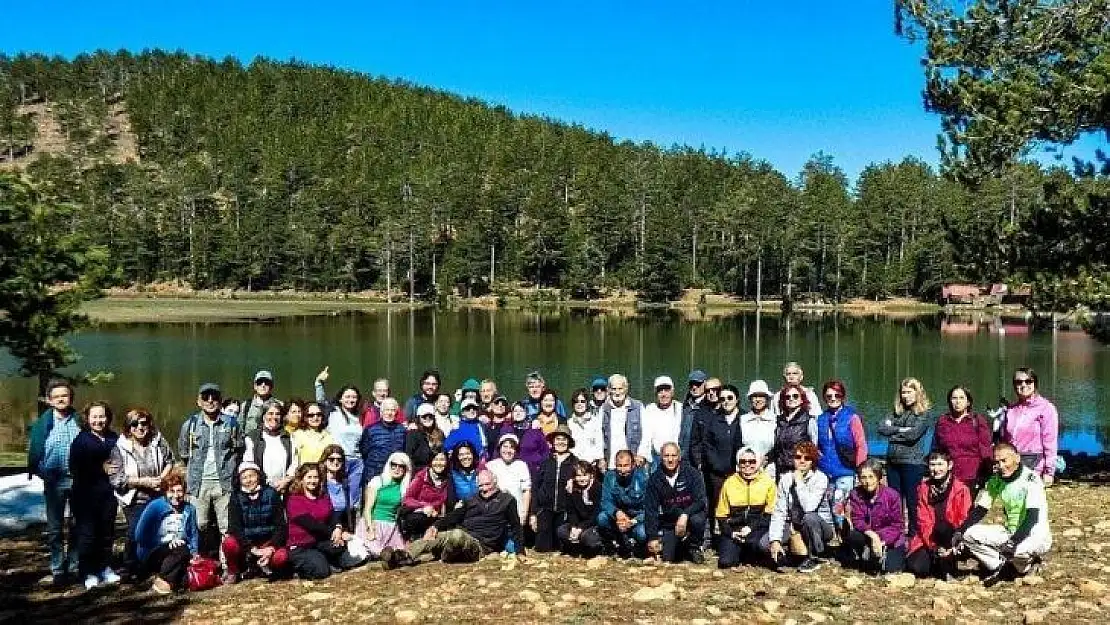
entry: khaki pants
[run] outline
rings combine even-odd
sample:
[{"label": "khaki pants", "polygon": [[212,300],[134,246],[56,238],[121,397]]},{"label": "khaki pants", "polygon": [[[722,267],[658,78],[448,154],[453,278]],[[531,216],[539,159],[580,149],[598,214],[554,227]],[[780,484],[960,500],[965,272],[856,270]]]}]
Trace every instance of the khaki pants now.
[{"label": "khaki pants", "polygon": [[434,539],[428,540],[423,539],[412,542],[409,546],[407,551],[414,560],[420,560],[422,555],[427,559],[439,559],[446,563],[463,563],[476,562],[483,556],[483,549],[479,541],[471,536],[461,529],[453,529],[438,533]]},{"label": "khaki pants", "polygon": [[203,534],[210,520],[210,510],[214,508],[217,525],[222,536],[228,533],[228,514],[230,502],[230,493],[224,491],[219,482],[205,481],[201,484],[198,496],[190,498],[196,509],[198,530]]},{"label": "khaki pants", "polygon": [[[964,540],[970,553],[991,572],[1001,567],[1007,560],[999,553],[999,547],[1011,539],[1011,535],[1005,527],[998,525],[978,524],[968,529],[964,536]],[[1015,569],[1021,574],[1028,572],[1033,559],[1048,552],[1051,547],[1051,536],[1046,533],[1033,533],[1017,545],[1012,560]]]}]

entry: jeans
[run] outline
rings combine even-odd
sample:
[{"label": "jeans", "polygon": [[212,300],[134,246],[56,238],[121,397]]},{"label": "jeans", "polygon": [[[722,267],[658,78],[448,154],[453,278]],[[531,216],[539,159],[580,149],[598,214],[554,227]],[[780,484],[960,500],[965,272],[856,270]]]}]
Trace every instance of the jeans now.
[{"label": "jeans", "polygon": [[695,550],[700,549],[707,521],[705,514],[697,514],[688,517],[685,536],[679,537],[676,533],[675,528],[665,528],[661,537],[662,547],[661,559],[665,562],[678,562],[685,558],[689,558],[690,553]]},{"label": "jeans", "polygon": [[647,543],[647,538],[643,523],[636,523],[628,532],[624,533],[619,531],[615,518],[603,512],[598,514],[598,525],[599,529],[603,535],[615,541],[627,537],[639,545],[643,545]]},{"label": "jeans", "polygon": [[916,533],[917,523],[916,489],[924,477],[925,465],[895,464],[888,464],[887,469],[887,485],[900,493],[908,518],[908,535],[912,536]]},{"label": "jeans", "polygon": [[[66,505],[72,501],[72,481],[69,477],[58,480],[44,481],[44,494],[47,523],[47,539],[50,552],[50,567],[53,575],[62,575],[66,573],[76,573],[78,569],[78,560],[77,551],[72,544],[67,554],[65,542],[66,535],[65,520]],[[74,538],[70,530],[69,536],[71,543]]]},{"label": "jeans", "polygon": [[766,530],[754,530],[742,539],[737,539],[731,536],[731,530],[726,525],[722,525],[724,532],[720,538],[718,545],[718,568],[731,568],[737,566],[746,557],[753,559],[764,557],[769,551],[769,543]]},{"label": "jeans", "polygon": [[838,477],[830,482],[829,491],[829,500],[835,527],[839,528],[843,527],[847,520],[845,513],[845,508],[848,497],[855,485],[855,476],[853,475]]},{"label": "jeans", "polygon": [[905,555],[904,548],[900,546],[886,546],[882,558],[872,551],[870,538],[862,532],[854,529],[847,534],[845,541],[845,546],[852,563],[859,565],[862,570],[875,569],[882,573],[899,573],[905,568]]},{"label": "jeans", "polygon": [[356,567],[365,562],[350,555],[345,546],[334,546],[329,539],[318,543],[314,546],[289,547],[288,552],[288,558],[293,570],[299,578],[313,580],[324,579],[330,576],[332,565],[344,570]]},{"label": "jeans", "polygon": [[778,540],[784,547],[791,544],[791,533],[796,531],[805,547],[808,557],[819,557],[825,550],[827,542],[832,539],[834,532],[833,527],[816,512],[810,512],[805,514],[800,526],[793,526],[788,523],[782,536],[772,536],[768,534],[764,539],[765,542],[761,543],[761,548],[769,551],[769,545],[771,541]]}]

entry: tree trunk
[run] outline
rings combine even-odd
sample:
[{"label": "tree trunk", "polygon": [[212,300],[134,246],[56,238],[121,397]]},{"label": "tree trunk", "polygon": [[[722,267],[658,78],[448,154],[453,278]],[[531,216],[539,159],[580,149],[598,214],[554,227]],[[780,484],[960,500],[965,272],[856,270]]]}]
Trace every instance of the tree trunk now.
[{"label": "tree trunk", "polygon": [[760,249],[757,256],[756,277],[756,296],[757,310],[762,308],[762,262],[762,250]]}]

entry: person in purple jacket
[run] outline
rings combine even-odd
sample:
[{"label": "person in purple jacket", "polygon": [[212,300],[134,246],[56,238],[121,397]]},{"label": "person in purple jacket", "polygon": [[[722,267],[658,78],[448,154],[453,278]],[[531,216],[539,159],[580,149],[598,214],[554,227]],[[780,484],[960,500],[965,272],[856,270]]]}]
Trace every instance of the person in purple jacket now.
[{"label": "person in purple jacket", "polygon": [[947,394],[949,410],[938,419],[933,444],[933,451],[944,451],[952,460],[954,477],[974,491],[978,490],[990,474],[993,456],[992,435],[992,427],[982,415],[973,411],[973,398],[971,392],[963,386],[955,386]]},{"label": "person in purple jacket", "polygon": [[868,459],[857,470],[858,485],[850,493],[848,503],[852,527],[844,542],[844,564],[857,566],[863,570],[885,573],[895,573],[903,571],[905,559],[905,529],[901,498],[898,492],[882,483],[884,472],[882,465],[876,459]]},{"label": "person in purple jacket", "polygon": [[527,415],[526,407],[520,402],[512,406],[512,423],[502,427],[501,434],[515,434],[519,440],[518,458],[527,464],[533,480],[537,479],[540,466],[551,454],[551,448],[542,430],[533,426]]}]

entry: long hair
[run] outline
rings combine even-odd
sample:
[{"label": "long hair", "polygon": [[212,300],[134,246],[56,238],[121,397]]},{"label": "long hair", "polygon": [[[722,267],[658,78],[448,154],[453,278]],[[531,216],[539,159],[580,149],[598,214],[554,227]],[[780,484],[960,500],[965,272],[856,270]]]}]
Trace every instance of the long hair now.
[{"label": "long hair", "polygon": [[302,423],[302,427],[305,429],[312,429],[308,424],[308,408],[314,405],[318,407],[321,411],[321,423],[319,429],[313,431],[322,432],[327,429],[329,420],[329,409],[326,402],[312,402],[305,407]]},{"label": "long hair", "polygon": [[111,431],[114,414],[109,404],[104,401],[93,401],[86,406],[82,414],[83,417],[80,424],[81,429],[86,430],[90,430],[89,421],[89,416],[93,408],[99,407],[104,409],[106,420],[105,431]]},{"label": "long hair", "polygon": [[780,390],[778,398],[779,408],[779,413],[786,416],[789,412],[786,406],[786,396],[788,391],[793,390],[797,391],[801,397],[800,411],[808,415],[810,407],[808,396],[804,388],[800,385],[786,385]]},{"label": "long hair", "polygon": [[434,451],[443,449],[445,441],[445,435],[438,425],[433,417],[428,427],[421,427],[419,419],[416,420],[417,430],[426,437],[430,448]]},{"label": "long hair", "polygon": [[315,471],[320,477],[316,492],[310,494],[320,497],[324,490],[324,475],[318,464],[309,462],[301,465],[298,469],[290,488],[291,494],[306,494],[306,490],[304,484],[304,477],[311,471]]},{"label": "long hair", "polygon": [[[333,454],[337,454],[345,458],[345,453],[342,447],[336,444],[330,444],[323,449],[317,463],[320,467],[321,473],[321,481],[327,480],[327,458]],[[335,474],[335,481],[345,484],[347,480],[346,461],[344,460]]]},{"label": "long hair", "polygon": [[458,457],[460,451],[465,448],[471,452],[473,459],[473,467],[469,470],[478,471],[480,458],[475,446],[469,441],[461,441],[452,451],[450,457],[449,470],[468,471],[460,465]]},{"label": "long hair", "polygon": [[412,477],[413,471],[412,462],[408,455],[402,452],[394,452],[388,458],[382,470],[381,474],[371,479],[368,487],[380,488],[387,485],[394,483],[391,473],[391,465],[395,463],[402,464],[406,467],[406,472],[400,483],[400,490],[403,496],[407,490]]},{"label": "long hair", "polygon": [[291,407],[296,406],[300,408],[301,413],[301,417],[295,425],[295,429],[300,429],[304,428],[304,416],[307,411],[308,404],[305,400],[298,398],[291,398],[286,404],[285,416],[283,414],[283,420],[286,418]]},{"label": "long hair", "polygon": [[[359,388],[353,385],[346,385],[341,387],[335,396],[334,401],[335,412],[337,412],[349,421],[353,418],[356,421],[360,421],[360,417],[363,407],[363,396]],[[349,413],[343,408],[340,400],[347,391],[354,391],[357,397],[354,409]]]},{"label": "long hair", "polygon": [[911,388],[915,390],[917,394],[916,400],[911,409],[915,415],[920,415],[927,411],[932,405],[921,382],[918,379],[910,377],[903,380],[899,387],[899,391],[896,395],[894,403],[894,411],[897,415],[901,415],[905,412],[906,408],[901,400],[901,390],[904,388]]}]

